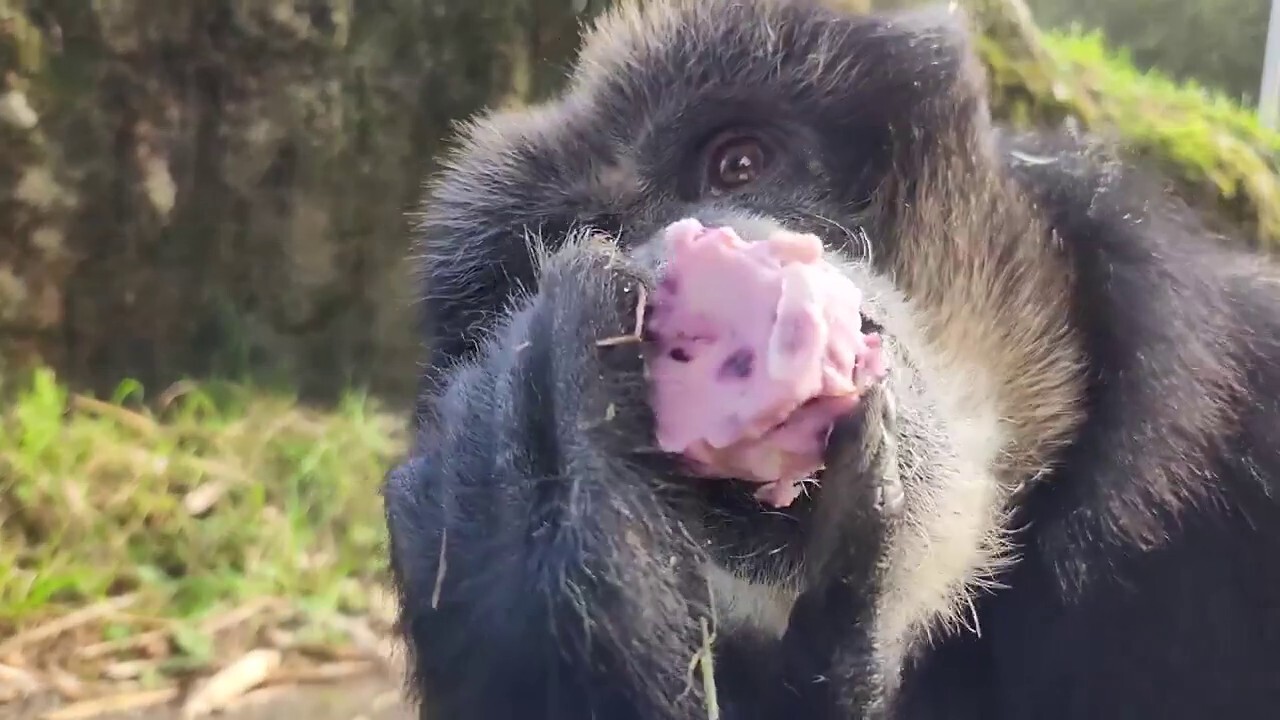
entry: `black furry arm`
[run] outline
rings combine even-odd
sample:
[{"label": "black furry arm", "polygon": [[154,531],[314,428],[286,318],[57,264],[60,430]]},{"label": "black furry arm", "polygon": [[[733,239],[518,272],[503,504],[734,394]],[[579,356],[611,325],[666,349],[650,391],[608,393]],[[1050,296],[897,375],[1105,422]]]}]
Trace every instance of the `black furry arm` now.
[{"label": "black furry arm", "polygon": [[537,295],[496,330],[475,358],[447,372],[426,418],[415,458],[390,474],[385,490],[393,569],[403,602],[403,629],[410,645],[415,683],[431,718],[705,718],[700,682],[690,683],[690,665],[703,642],[701,619],[707,619],[701,552],[660,496],[653,471],[630,460],[647,421],[638,344],[597,342],[633,332],[641,283],[621,270],[624,261],[613,251],[576,242],[544,261]]},{"label": "black furry arm", "polygon": [[897,400],[889,389],[877,388],[867,396],[861,410],[833,428],[827,467],[832,472],[814,516],[806,547],[804,589],[798,596],[780,644],[780,682],[774,690],[772,718],[796,717],[836,720],[869,719],[882,720],[898,717],[894,695],[898,668],[884,666],[874,638],[876,600],[882,596],[890,544],[902,525],[903,487],[897,471]]}]

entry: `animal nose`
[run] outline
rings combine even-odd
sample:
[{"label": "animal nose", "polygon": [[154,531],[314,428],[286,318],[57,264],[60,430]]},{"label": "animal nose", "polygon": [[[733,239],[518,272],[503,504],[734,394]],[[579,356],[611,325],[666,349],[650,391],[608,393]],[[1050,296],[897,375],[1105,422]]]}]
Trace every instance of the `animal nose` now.
[{"label": "animal nose", "polygon": [[652,270],[658,270],[664,262],[665,250],[672,233],[693,233],[716,230],[722,228],[729,229],[746,243],[760,242],[787,231],[782,224],[770,217],[730,209],[712,208],[689,209],[684,213],[668,216],[665,222],[657,225],[643,236],[644,240],[632,247],[631,255],[643,265]]},{"label": "animal nose", "polygon": [[704,228],[729,228],[744,241],[751,243],[763,241],[776,234],[786,230],[781,223],[770,217],[747,212],[714,208],[700,210],[677,222],[696,221]]}]

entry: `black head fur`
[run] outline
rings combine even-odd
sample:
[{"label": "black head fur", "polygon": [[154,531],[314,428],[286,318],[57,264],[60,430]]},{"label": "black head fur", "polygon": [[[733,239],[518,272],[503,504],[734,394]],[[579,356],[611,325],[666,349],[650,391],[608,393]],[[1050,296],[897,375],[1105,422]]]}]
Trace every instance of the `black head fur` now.
[{"label": "black head fur", "polygon": [[[1258,667],[1277,675],[1280,622],[1238,612],[1275,606],[1276,569],[1280,453],[1280,308],[1272,269],[1215,241],[1187,209],[1081,139],[1008,134],[990,123],[983,75],[963,15],[945,10],[859,17],[811,0],[656,0],[621,3],[592,29],[566,92],[541,106],[487,115],[468,124],[445,170],[432,183],[417,236],[424,290],[424,342],[429,353],[419,412],[423,432],[414,456],[435,456],[442,466],[424,470],[421,457],[394,472],[387,485],[392,554],[418,686],[458,717],[643,717],[692,718],[704,711],[701,690],[679,693],[683,673],[664,662],[693,644],[696,634],[671,618],[703,601],[672,590],[697,574],[673,558],[703,557],[701,528],[665,534],[637,517],[656,509],[650,496],[626,496],[644,480],[622,472],[608,501],[574,485],[576,525],[532,567],[508,556],[543,541],[505,532],[524,499],[493,480],[507,436],[494,426],[437,428],[503,392],[469,364],[502,328],[519,300],[542,289],[534,239],[551,251],[590,228],[605,233],[625,251],[676,219],[757,213],[810,233],[894,278],[940,346],[992,370],[1010,442],[1003,479],[1018,487],[1034,473],[1042,480],[1013,495],[1023,558],[1000,580],[1011,588],[972,604],[983,635],[943,642],[905,671],[902,689],[924,717],[1199,717],[1211,708],[1257,708],[1268,695]],[[741,193],[706,192],[706,142],[728,129],[766,137],[780,157],[761,181]],[[723,547],[783,547],[810,508],[764,518],[732,491],[708,503]],[[1168,636],[1191,652],[1248,678],[1236,696],[1221,669],[1175,705],[1161,689],[1190,679]],[[448,613],[428,608],[446,524],[457,579]],[[1246,583],[1213,564],[1222,556],[1254,558],[1271,566]],[[578,620],[587,646],[603,637],[626,655],[593,655],[556,634]],[[1202,597],[1188,593],[1180,572],[1216,577],[1222,587]],[[1122,672],[1090,659],[1104,648],[1131,659]],[[1239,651],[1215,646],[1209,626],[1240,640]],[[533,406],[522,409],[530,433],[544,432]],[[455,486],[430,482],[442,472],[466,478]],[[597,592],[598,610],[568,592]],[[634,529],[650,546],[627,545]],[[595,539],[612,554],[589,554]],[[1046,653],[1051,640],[1072,650]]]}]

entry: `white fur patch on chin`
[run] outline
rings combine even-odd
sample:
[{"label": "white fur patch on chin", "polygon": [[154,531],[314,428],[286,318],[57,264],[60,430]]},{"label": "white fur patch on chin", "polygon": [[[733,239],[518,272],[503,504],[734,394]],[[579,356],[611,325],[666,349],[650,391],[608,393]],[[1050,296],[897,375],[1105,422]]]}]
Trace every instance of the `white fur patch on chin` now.
[{"label": "white fur patch on chin", "polygon": [[[913,377],[896,378],[909,386],[895,391],[917,395],[926,403],[899,402],[900,416],[899,459],[905,496],[904,523],[890,551],[890,572],[877,612],[876,641],[893,668],[920,641],[928,641],[937,631],[949,632],[966,625],[980,633],[972,613],[972,593],[991,584],[993,575],[1010,559],[1002,520],[1006,492],[995,470],[1009,438],[996,405],[998,393],[990,374],[932,352],[922,337],[903,338],[900,334],[896,340],[912,349]],[[957,378],[955,382],[919,387],[919,378]],[[909,415],[930,404],[936,417],[919,417],[915,424]],[[930,436],[910,437],[922,428],[931,430]]]},{"label": "white fur patch on chin", "polygon": [[709,563],[705,570],[712,596],[717,628],[729,630],[742,627],[761,629],[780,638],[787,626],[791,608],[795,601],[796,593],[787,582],[755,582],[738,576],[716,563]]},{"label": "white fur patch on chin", "polygon": [[866,313],[885,328],[885,348],[891,371],[886,381],[899,400],[898,462],[905,502],[902,526],[889,551],[885,592],[879,600],[874,638],[889,671],[895,671],[908,651],[937,632],[974,624],[971,594],[985,586],[1010,557],[1003,521],[1006,491],[996,471],[1011,439],[999,410],[999,388],[990,370],[943,351],[930,341],[919,321],[922,316],[889,279],[873,271],[865,261],[842,262],[845,271],[865,290]]}]

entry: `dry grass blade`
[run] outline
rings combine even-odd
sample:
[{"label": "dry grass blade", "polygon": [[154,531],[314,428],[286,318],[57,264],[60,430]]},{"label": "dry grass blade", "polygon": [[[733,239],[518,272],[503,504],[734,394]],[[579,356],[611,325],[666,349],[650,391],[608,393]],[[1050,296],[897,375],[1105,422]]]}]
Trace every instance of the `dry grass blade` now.
[{"label": "dry grass blade", "polygon": [[113,614],[127,607],[137,601],[137,595],[125,595],[84,608],[47,623],[18,634],[0,644],[0,656],[18,655],[24,647],[49,640],[69,631]]},{"label": "dry grass blade", "polygon": [[66,701],[77,701],[83,699],[87,694],[85,685],[81,679],[61,667],[53,666],[46,669],[45,675],[51,688]]},{"label": "dry grass blade", "polygon": [[226,713],[230,714],[261,706],[282,698],[286,698],[298,690],[296,685],[280,684],[259,688],[251,691],[230,703],[226,709]]},{"label": "dry grass blade", "polygon": [[182,717],[190,719],[221,710],[253,689],[263,684],[279,667],[282,661],[282,653],[273,649],[257,649],[248,653],[207,680],[200,689],[189,696],[182,709]]},{"label": "dry grass blade", "polygon": [[100,642],[82,647],[75,651],[75,656],[82,660],[91,661],[118,654],[133,651],[163,642],[169,637],[169,630],[153,630],[133,636]]},{"label": "dry grass blade", "polygon": [[694,672],[700,670],[701,678],[704,694],[704,704],[707,714],[708,720],[720,720],[720,712],[714,675],[713,647],[714,643],[714,633],[710,628],[706,618],[700,618],[700,625],[703,638],[702,644],[692,656],[686,670],[687,685],[681,694],[682,698],[694,689]]},{"label": "dry grass blade", "polygon": [[331,663],[317,666],[284,670],[274,673],[269,679],[269,683],[273,686],[280,684],[293,685],[328,683],[340,680],[344,680],[371,674],[377,671],[379,667],[377,663],[369,660]]},{"label": "dry grass blade", "polygon": [[213,508],[226,492],[228,486],[225,481],[216,480],[201,485],[189,492],[183,499],[183,506],[187,513],[193,517],[203,516]]},{"label": "dry grass blade", "polygon": [[377,652],[377,657],[386,672],[393,677],[405,677],[408,671],[403,645],[395,639],[388,637],[380,641]]},{"label": "dry grass blade", "polygon": [[[291,656],[300,640],[345,654],[341,661],[379,662],[378,639],[387,627],[356,634],[361,648],[350,648],[330,631],[331,617],[361,612],[364,591],[382,585],[386,572],[367,561],[384,536],[381,502],[366,484],[402,455],[410,435],[405,420],[359,392],[346,393],[338,406],[320,411],[300,405],[292,395],[233,385],[192,391],[160,417],[88,398],[74,398],[50,371],[42,371],[18,389],[0,413],[0,465],[36,530],[43,534],[31,541],[7,525],[0,529],[0,566],[15,566],[16,582],[0,584],[0,662],[32,672],[46,693],[66,703],[152,688],[150,676],[196,672],[217,657],[207,677],[276,631]],[[74,714],[150,701],[148,695],[127,695],[97,704],[76,706]],[[18,683],[0,678],[0,693],[18,695]],[[240,572],[226,572],[225,558],[244,558]],[[164,573],[162,586],[141,575],[141,568]],[[380,624],[385,626],[394,599],[380,608]],[[184,683],[173,711],[175,715],[189,693]],[[126,597],[112,588],[143,588]],[[129,397],[136,391],[122,385],[116,396]],[[355,672],[331,667],[320,673]]]},{"label": "dry grass blade", "polygon": [[719,720],[720,714],[718,703],[717,689],[714,676],[714,665],[712,647],[714,635],[710,632],[706,618],[700,618],[701,629],[703,636],[703,645],[700,651],[700,661],[708,720]]},{"label": "dry grass blade", "polygon": [[185,380],[176,382],[168,387],[157,399],[156,406],[161,412],[168,409],[175,401],[184,396],[197,390],[198,386],[195,383],[188,380]]},{"label": "dry grass blade", "polygon": [[447,526],[442,530],[438,561],[438,567],[431,599],[431,607],[433,610],[438,609],[439,602],[447,569],[446,551],[447,543]]},{"label": "dry grass blade", "polygon": [[378,695],[371,704],[371,711],[376,714],[380,713],[401,702],[402,698],[399,692],[395,691],[387,691]]},{"label": "dry grass blade", "polygon": [[386,691],[375,697],[371,703],[368,714],[361,714],[351,720],[371,720],[371,718],[380,715],[389,709],[403,701],[402,695],[395,691]]},{"label": "dry grass blade", "polygon": [[355,645],[290,641],[286,638],[278,638],[286,643],[273,645],[294,653],[323,662],[339,662],[363,660],[369,659],[371,653],[368,647],[361,647],[359,636],[350,635],[356,641]]},{"label": "dry grass blade", "polygon": [[72,409],[111,419],[117,423],[147,437],[155,436],[159,431],[159,427],[153,419],[123,407],[82,395],[74,394],[69,397]]},{"label": "dry grass blade", "polygon": [[201,631],[208,635],[215,635],[245,622],[262,613],[280,611],[287,607],[287,603],[279,598],[267,597],[254,599],[227,612],[209,619],[201,624]]},{"label": "dry grass blade", "polygon": [[17,695],[30,695],[41,689],[44,685],[37,676],[26,670],[0,663],[0,687],[8,687],[14,689]]},{"label": "dry grass blade", "polygon": [[156,662],[145,660],[127,660],[107,664],[102,670],[103,677],[109,680],[118,682],[137,679],[146,671],[155,667]]},{"label": "dry grass blade", "polygon": [[628,334],[615,336],[599,340],[596,343],[597,347],[611,347],[639,343],[643,339],[638,335],[634,335]]},{"label": "dry grass blade", "polygon": [[394,626],[397,620],[398,612],[398,601],[385,587],[379,586],[372,589],[369,594],[370,618],[378,625],[384,628],[390,628]]},{"label": "dry grass blade", "polygon": [[85,720],[113,714],[135,711],[170,703],[179,696],[179,692],[175,687],[166,689],[125,693],[83,701],[48,712],[42,716],[42,720]]}]

